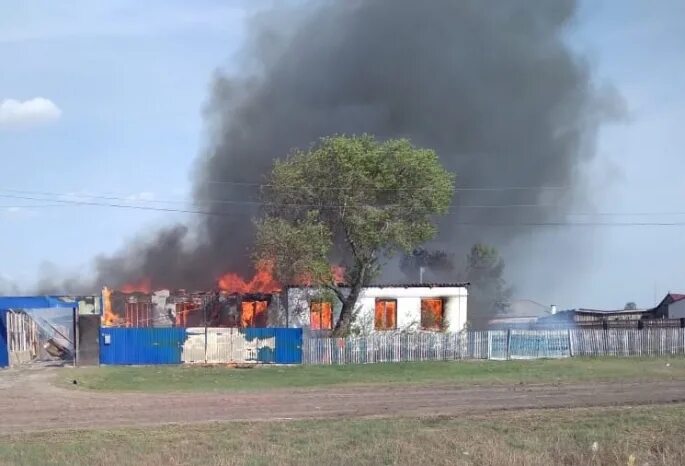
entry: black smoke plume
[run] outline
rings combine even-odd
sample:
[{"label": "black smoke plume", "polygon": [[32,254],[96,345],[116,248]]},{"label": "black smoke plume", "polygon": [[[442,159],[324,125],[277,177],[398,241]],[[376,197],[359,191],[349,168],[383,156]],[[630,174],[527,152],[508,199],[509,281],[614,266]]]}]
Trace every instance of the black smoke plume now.
[{"label": "black smoke plume", "polygon": [[[371,133],[381,138],[402,136],[437,151],[446,167],[457,174],[458,191],[452,213],[442,219],[436,247],[462,256],[476,240],[502,247],[530,227],[508,227],[512,223],[536,223],[560,218],[584,193],[572,187],[582,186],[582,166],[594,157],[594,139],[607,111],[607,96],[594,86],[588,64],[566,44],[565,35],[573,24],[575,1],[519,0],[431,0],[332,0],[277,7],[257,14],[249,21],[249,35],[237,73],[216,73],[205,115],[211,137],[194,173],[194,198],[197,208],[217,214],[199,217],[196,224],[171,227],[115,255],[97,259],[97,284],[116,285],[148,276],[156,287],[210,288],[219,274],[228,270],[250,272],[249,254],[254,234],[250,219],[258,213],[257,190],[275,158],[284,156],[294,147],[304,148],[322,136],[337,133]],[[549,208],[510,208],[510,204],[550,204]],[[563,189],[481,189],[551,187]]]}]

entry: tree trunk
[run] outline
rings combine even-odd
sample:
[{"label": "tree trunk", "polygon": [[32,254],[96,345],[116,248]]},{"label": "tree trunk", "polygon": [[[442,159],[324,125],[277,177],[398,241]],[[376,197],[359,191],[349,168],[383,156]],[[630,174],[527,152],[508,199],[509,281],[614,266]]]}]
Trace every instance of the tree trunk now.
[{"label": "tree trunk", "polygon": [[349,334],[351,325],[353,322],[355,307],[359,296],[363,287],[363,273],[361,276],[353,283],[349,293],[342,302],[342,306],[341,313],[335,328],[331,334],[335,337],[343,337]]}]

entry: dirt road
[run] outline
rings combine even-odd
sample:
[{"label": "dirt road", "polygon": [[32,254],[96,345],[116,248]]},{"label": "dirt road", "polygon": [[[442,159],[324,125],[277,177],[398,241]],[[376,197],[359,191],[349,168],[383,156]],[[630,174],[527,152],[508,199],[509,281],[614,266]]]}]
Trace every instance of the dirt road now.
[{"label": "dirt road", "polygon": [[101,393],[55,387],[51,382],[55,372],[50,370],[16,372],[6,371],[0,375],[0,433],[45,430],[61,428],[99,428],[213,421],[264,420],[350,417],[457,415],[483,413],[507,409],[553,408],[685,402],[685,380],[571,384],[510,385],[500,386],[458,387],[446,385],[345,387],[270,391],[254,393],[185,393],[163,394]]}]

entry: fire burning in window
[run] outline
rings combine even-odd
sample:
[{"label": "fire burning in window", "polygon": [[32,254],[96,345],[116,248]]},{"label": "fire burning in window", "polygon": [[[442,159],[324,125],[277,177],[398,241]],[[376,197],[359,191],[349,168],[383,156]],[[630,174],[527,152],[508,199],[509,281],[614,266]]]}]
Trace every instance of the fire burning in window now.
[{"label": "fire burning in window", "polygon": [[428,330],[440,330],[443,328],[444,312],[444,301],[440,298],[425,298],[421,300],[421,328]]},{"label": "fire burning in window", "polygon": [[267,300],[242,300],[241,307],[240,325],[242,328],[257,327],[266,327],[267,321],[267,310],[269,304]]},{"label": "fire burning in window", "polygon": [[374,325],[376,330],[392,330],[396,329],[397,315],[397,301],[388,299],[377,299],[375,306],[375,314]]},{"label": "fire burning in window", "polygon": [[331,302],[325,301],[312,301],[310,304],[310,326],[311,330],[332,330],[332,306]]}]

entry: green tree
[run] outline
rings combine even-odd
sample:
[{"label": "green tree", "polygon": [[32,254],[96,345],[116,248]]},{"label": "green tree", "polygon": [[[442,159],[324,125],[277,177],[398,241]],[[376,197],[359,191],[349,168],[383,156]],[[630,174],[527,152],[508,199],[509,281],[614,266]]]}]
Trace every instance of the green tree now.
[{"label": "green tree", "polygon": [[[258,220],[255,260],[274,260],[275,273],[282,282],[301,282],[305,276],[308,283],[330,289],[342,302],[342,310],[334,328],[334,335],[344,335],[349,332],[360,291],[378,274],[383,260],[400,252],[408,252],[435,236],[434,215],[446,213],[453,197],[454,177],[442,167],[434,151],[415,147],[407,139],[393,139],[382,142],[369,135],[325,137],[307,151],[296,151],[283,160],[276,161],[263,193],[266,209],[264,217]],[[345,268],[344,287],[340,284],[331,270],[330,263],[342,264]]]},{"label": "green tree", "polygon": [[478,243],[473,246],[468,254],[465,274],[466,278],[471,284],[469,292],[469,304],[468,308],[469,320],[474,328],[486,328],[489,320],[499,313],[506,310],[510,292],[503,277],[505,264],[494,247]]},{"label": "green tree", "polygon": [[631,301],[632,302],[627,302],[624,307],[624,310],[637,310],[637,305],[636,303]]}]

